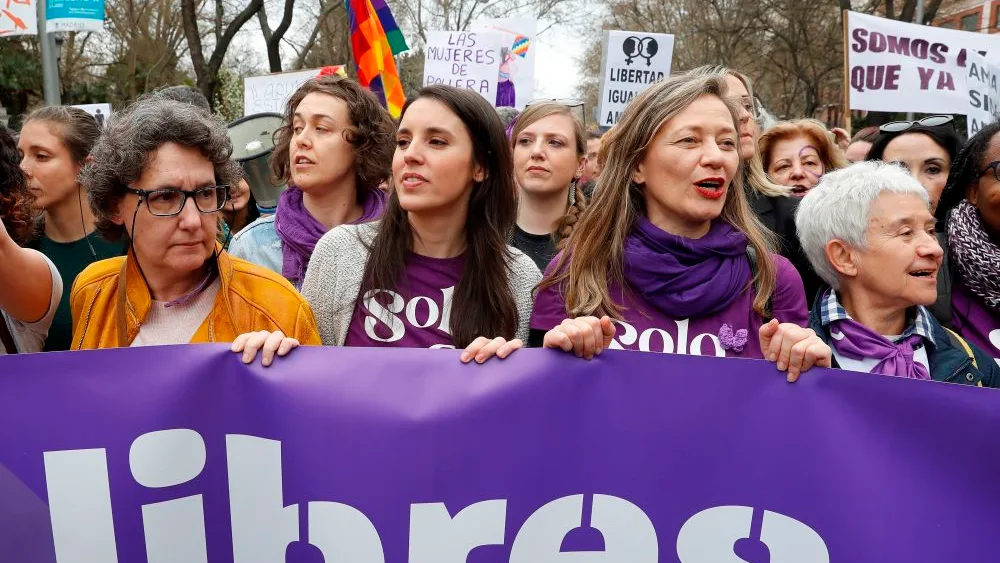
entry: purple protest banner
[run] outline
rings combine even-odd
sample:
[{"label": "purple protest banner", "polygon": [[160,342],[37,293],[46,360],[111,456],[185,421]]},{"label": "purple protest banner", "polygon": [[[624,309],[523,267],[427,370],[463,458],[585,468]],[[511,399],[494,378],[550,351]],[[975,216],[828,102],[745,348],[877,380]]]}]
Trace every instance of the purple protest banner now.
[{"label": "purple protest banner", "polygon": [[461,366],[454,351],[302,348],[270,368],[246,367],[224,347],[205,345],[1,357],[0,371],[0,560],[23,563],[196,562],[409,563],[770,562],[994,561],[1000,538],[989,531],[1000,512],[1000,395],[993,390],[816,369],[791,386],[766,362],[631,352],[607,352],[591,362],[553,351],[521,350],[508,360]]}]

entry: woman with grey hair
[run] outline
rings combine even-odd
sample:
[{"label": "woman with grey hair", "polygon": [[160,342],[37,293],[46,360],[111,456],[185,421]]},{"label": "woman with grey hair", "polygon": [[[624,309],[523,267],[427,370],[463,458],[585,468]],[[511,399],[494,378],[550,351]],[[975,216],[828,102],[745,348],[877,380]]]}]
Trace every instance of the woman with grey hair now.
[{"label": "woman with grey hair", "polygon": [[278,274],[229,256],[216,241],[219,213],[228,199],[230,187],[240,180],[240,168],[229,158],[231,147],[224,124],[204,110],[188,104],[153,97],[142,100],[112,119],[97,143],[82,176],[99,231],[110,240],[126,239],[130,246],[126,256],[97,262],[79,274],[70,296],[74,322],[73,349],[84,349],[198,342],[231,342],[237,335],[252,331],[279,331],[303,343],[320,344],[311,308],[289,283]]},{"label": "woman with grey hair", "polygon": [[818,295],[810,319],[810,327],[833,348],[834,366],[853,371],[994,387],[1000,386],[1000,368],[988,356],[940,324],[927,309],[937,298],[936,280],[944,255],[935,235],[935,218],[930,212],[928,193],[920,183],[900,167],[879,162],[862,162],[828,174],[802,199],[796,218],[797,232],[803,249],[819,276],[832,287]]}]

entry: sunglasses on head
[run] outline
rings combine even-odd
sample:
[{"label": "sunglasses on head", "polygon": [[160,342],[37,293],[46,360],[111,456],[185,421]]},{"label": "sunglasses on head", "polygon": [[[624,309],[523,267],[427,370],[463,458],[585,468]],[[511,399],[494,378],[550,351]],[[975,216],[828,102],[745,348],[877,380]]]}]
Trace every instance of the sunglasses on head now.
[{"label": "sunglasses on head", "polygon": [[947,115],[936,115],[913,121],[897,121],[884,124],[878,129],[882,132],[886,132],[893,133],[905,131],[915,126],[934,127],[942,126],[953,123],[953,116]]},{"label": "sunglasses on head", "polygon": [[575,116],[580,119],[581,123],[585,123],[585,105],[582,100],[570,98],[563,98],[559,99],[553,98],[542,98],[530,101],[525,106],[526,108],[541,103],[553,103],[565,106],[570,109]]}]

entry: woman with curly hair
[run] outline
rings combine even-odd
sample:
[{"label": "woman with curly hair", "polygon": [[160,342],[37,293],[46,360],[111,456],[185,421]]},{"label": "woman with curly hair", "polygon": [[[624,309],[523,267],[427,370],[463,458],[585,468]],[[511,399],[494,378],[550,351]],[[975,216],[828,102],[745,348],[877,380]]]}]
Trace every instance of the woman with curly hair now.
[{"label": "woman with curly hair", "polygon": [[512,245],[533,259],[540,271],[544,270],[556,254],[558,243],[570,235],[588,201],[578,183],[586,162],[587,137],[583,125],[568,106],[555,102],[542,102],[528,106],[517,118],[511,136],[513,155],[514,174],[520,197],[517,222],[514,229]]},{"label": "woman with curly hair", "polygon": [[391,117],[372,94],[350,79],[337,76],[322,76],[308,81],[299,88],[288,101],[285,113],[285,124],[276,132],[275,147],[270,163],[274,179],[290,187],[281,195],[276,214],[256,220],[236,235],[230,245],[230,252],[234,255],[282,274],[297,287],[301,287],[309,260],[318,241],[327,231],[341,224],[356,224],[378,219],[385,205],[385,194],[377,187],[388,177],[393,148],[392,137],[394,126]]},{"label": "woman with curly hair", "polygon": [[83,349],[210,342],[232,342],[239,333],[264,330],[280,332],[305,344],[319,344],[319,336],[309,304],[279,274],[230,256],[216,240],[220,213],[228,199],[231,186],[240,180],[240,167],[230,159],[232,148],[224,124],[204,110],[181,102],[154,98],[142,100],[112,120],[94,148],[92,161],[84,168],[81,179],[88,192],[98,231],[110,240],[128,240],[128,255],[96,262],[83,271],[72,286],[71,305],[74,321],[73,349]]},{"label": "woman with curly hair", "polygon": [[62,280],[54,264],[39,251],[19,247],[30,238],[33,228],[32,209],[34,198],[19,167],[20,156],[13,139],[5,128],[0,127],[0,264],[4,265],[0,273],[0,354],[41,352],[62,293]]}]

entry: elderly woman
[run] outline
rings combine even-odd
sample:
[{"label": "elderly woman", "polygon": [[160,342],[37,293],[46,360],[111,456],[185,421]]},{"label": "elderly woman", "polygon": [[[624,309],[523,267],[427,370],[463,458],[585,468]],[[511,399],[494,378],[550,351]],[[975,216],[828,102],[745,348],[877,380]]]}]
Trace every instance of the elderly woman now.
[{"label": "elderly woman", "polygon": [[766,171],[771,180],[783,186],[789,187],[793,196],[802,197],[819,182],[820,178],[826,173],[843,167],[849,164],[841,150],[834,142],[822,123],[813,119],[802,119],[794,121],[781,122],[765,132],[758,141],[759,151]]},{"label": "elderly woman", "polygon": [[866,161],[829,174],[802,200],[796,219],[801,244],[816,271],[833,288],[818,296],[809,321],[813,330],[833,348],[834,366],[849,370],[918,379],[929,379],[994,387],[1000,385],[1000,368],[985,354],[945,328],[926,309],[937,297],[936,281],[943,253],[935,235],[935,218],[930,214],[928,193],[919,182],[899,166]]},{"label": "elderly woman", "polygon": [[175,101],[151,98],[139,102],[111,121],[92,152],[93,161],[84,168],[82,178],[101,233],[111,240],[126,238],[130,246],[127,256],[95,262],[78,276],[70,296],[74,322],[73,349],[82,349],[201,342],[231,342],[238,334],[254,331],[279,331],[308,345],[321,342],[310,307],[288,282],[278,274],[227,255],[216,242],[219,214],[228,199],[230,187],[240,180],[239,168],[229,157],[231,147],[224,124],[200,108]]}]

